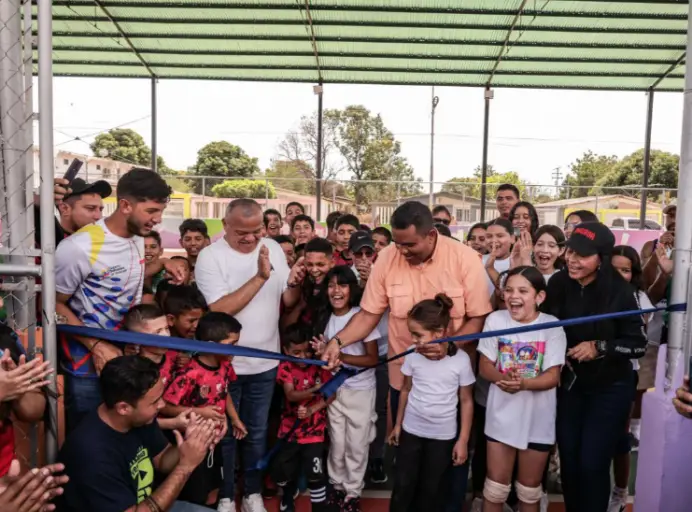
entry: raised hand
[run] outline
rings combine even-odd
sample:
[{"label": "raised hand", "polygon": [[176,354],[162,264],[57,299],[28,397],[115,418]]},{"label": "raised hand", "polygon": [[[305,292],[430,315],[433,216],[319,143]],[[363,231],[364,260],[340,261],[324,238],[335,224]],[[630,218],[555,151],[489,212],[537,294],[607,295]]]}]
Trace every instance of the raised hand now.
[{"label": "raised hand", "polygon": [[266,281],[270,278],[271,272],[271,265],[269,257],[269,251],[266,246],[262,246],[259,251],[258,260],[258,267],[257,276]]},{"label": "raised hand", "polygon": [[55,510],[55,506],[49,503],[54,498],[63,492],[62,486],[69,482],[69,477],[57,474],[64,470],[64,466],[60,464],[49,465],[42,468],[34,468],[21,477],[19,473],[19,465],[17,461],[13,461],[8,474],[0,479],[0,509],[4,512],[41,512]]},{"label": "raised hand", "polygon": [[0,359],[0,401],[8,401],[13,400],[23,395],[28,392],[33,391],[49,384],[49,380],[45,379],[53,372],[49,362],[42,362],[41,358],[36,358],[27,363],[24,355],[20,356],[19,365],[15,365],[11,359],[9,351],[5,351]]},{"label": "raised hand", "polygon": [[307,272],[304,263],[305,257],[299,258],[291,269],[287,283],[289,287],[294,287],[298,286],[302,284]]}]

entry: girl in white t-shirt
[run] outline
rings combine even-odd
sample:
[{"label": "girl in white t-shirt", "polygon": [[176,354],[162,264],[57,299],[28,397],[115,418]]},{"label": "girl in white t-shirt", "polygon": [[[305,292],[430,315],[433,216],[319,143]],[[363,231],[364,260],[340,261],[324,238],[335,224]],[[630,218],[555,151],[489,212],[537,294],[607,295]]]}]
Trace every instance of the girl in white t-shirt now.
[{"label": "girl in white t-shirt", "polygon": [[[376,434],[375,424],[377,417],[375,412],[376,390],[375,368],[372,368],[346,380],[338,390],[335,398],[328,409],[330,446],[327,464],[332,491],[328,500],[331,505],[348,512],[360,511],[360,500],[368,461],[369,447]],[[357,277],[349,266],[341,265],[331,269],[326,277],[330,315],[324,334],[314,345],[319,354],[324,347],[325,341],[332,338],[343,329],[352,317],[359,311],[360,291]],[[364,340],[342,348],[340,359],[345,367],[358,368],[374,366],[378,363],[378,346],[379,332],[376,328]]]},{"label": "girl in white t-shirt", "polygon": [[[446,496],[442,484],[443,476],[451,465],[462,465],[467,461],[468,453],[467,447],[473,418],[473,405],[472,386],[475,380],[469,356],[450,342],[447,355],[442,360],[431,360],[416,352],[406,355],[402,369],[404,379],[394,428],[389,439],[391,444],[398,446],[393,489],[390,505],[390,512],[407,512],[411,510],[443,510]],[[450,319],[450,312],[454,302],[445,294],[438,294],[435,298],[422,301],[413,307],[408,316],[408,327],[415,345],[424,345],[445,336]],[[458,420],[459,413],[461,417],[459,429]]]},{"label": "girl in white t-shirt", "polygon": [[[641,405],[643,394],[646,390],[637,388],[635,398],[630,416],[630,420],[623,431],[613,459],[614,486],[612,490],[610,502],[608,510],[625,510],[628,498],[628,487],[630,476],[630,461],[631,443],[630,434],[638,443],[641,412]],[[629,246],[621,245],[614,247],[611,259],[612,265],[626,281],[631,283],[637,288],[639,305],[641,309],[647,309],[654,308],[644,289],[641,260],[636,250]],[[631,359],[633,370],[636,376],[639,369],[639,359]],[[646,327],[653,316],[653,312],[642,316],[643,323]],[[639,382],[637,377],[634,382]]]},{"label": "girl in white t-shirt", "polygon": [[488,291],[491,298],[494,297],[495,290],[499,282],[499,275],[510,268],[512,247],[516,240],[511,222],[503,218],[497,218],[488,223],[486,231],[486,241],[489,253],[482,257],[487,273]]},{"label": "girl in white t-shirt", "polygon": [[[562,328],[540,329],[532,332],[482,339],[479,344],[481,376],[491,383],[487,404],[485,429],[488,467],[484,490],[483,512],[501,512],[510,492],[515,459],[519,459],[517,480],[515,486],[522,512],[538,512],[543,493],[541,484],[551,448],[555,442],[556,400],[556,388],[559,382],[561,368],[565,361],[566,337]],[[556,321],[555,317],[541,313],[538,309],[546,294],[546,285],[542,273],[534,267],[522,266],[510,270],[504,282],[504,299],[507,309],[491,313],[486,320],[484,331],[493,331],[528,325],[539,326],[544,323]]]}]

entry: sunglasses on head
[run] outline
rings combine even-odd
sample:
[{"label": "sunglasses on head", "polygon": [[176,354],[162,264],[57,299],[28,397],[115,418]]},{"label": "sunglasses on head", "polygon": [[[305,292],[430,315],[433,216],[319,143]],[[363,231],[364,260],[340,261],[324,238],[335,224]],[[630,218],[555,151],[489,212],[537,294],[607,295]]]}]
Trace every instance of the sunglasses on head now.
[{"label": "sunglasses on head", "polygon": [[448,226],[449,224],[450,226],[450,220],[445,218],[433,218],[433,221],[436,223],[441,223]]}]

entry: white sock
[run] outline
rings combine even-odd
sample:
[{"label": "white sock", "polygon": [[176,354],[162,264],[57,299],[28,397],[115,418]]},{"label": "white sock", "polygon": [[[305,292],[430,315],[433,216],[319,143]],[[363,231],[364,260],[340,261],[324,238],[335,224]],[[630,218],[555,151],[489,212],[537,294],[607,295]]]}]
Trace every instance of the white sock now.
[{"label": "white sock", "polygon": [[614,485],[612,492],[612,496],[619,499],[626,500],[628,496],[628,489],[626,488],[622,488],[615,486]]},{"label": "white sock", "polygon": [[632,419],[630,423],[630,432],[638,439],[640,439],[641,429],[641,420],[639,419]]}]

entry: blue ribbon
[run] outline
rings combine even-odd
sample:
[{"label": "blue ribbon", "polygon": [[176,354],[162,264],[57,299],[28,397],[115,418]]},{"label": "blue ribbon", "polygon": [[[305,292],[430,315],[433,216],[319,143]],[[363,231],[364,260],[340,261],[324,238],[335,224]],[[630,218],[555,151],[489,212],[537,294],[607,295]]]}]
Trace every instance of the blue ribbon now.
[{"label": "blue ribbon", "polygon": [[323,366],[328,363],[318,360],[297,358],[279,353],[258,349],[233,345],[225,345],[218,343],[180,338],[124,331],[114,331],[105,329],[59,324],[56,329],[62,333],[90,338],[95,338],[118,343],[132,344],[169,349],[182,352],[214,354],[228,356],[249,357]]},{"label": "blue ribbon", "polygon": [[[233,345],[226,345],[210,342],[123,331],[116,331],[63,324],[58,324],[58,332],[120,343],[126,343],[163,348],[180,351],[277,360],[310,365],[325,366],[326,362],[320,360],[296,358],[279,353]],[[498,330],[447,337],[436,340],[432,343],[462,342],[523,333],[547,329],[570,326],[638,315],[643,315],[661,311],[678,312],[686,311],[687,303],[660,307],[601,314],[516,327]],[[349,378],[380,365],[387,364],[414,352],[414,349],[409,349],[371,367],[358,369],[342,368],[329,381],[322,385],[318,392],[325,400],[334,395],[340,386]],[[265,469],[274,455],[278,452],[284,442],[292,436],[302,421],[297,419],[290,431],[259,461],[257,469]]]}]

